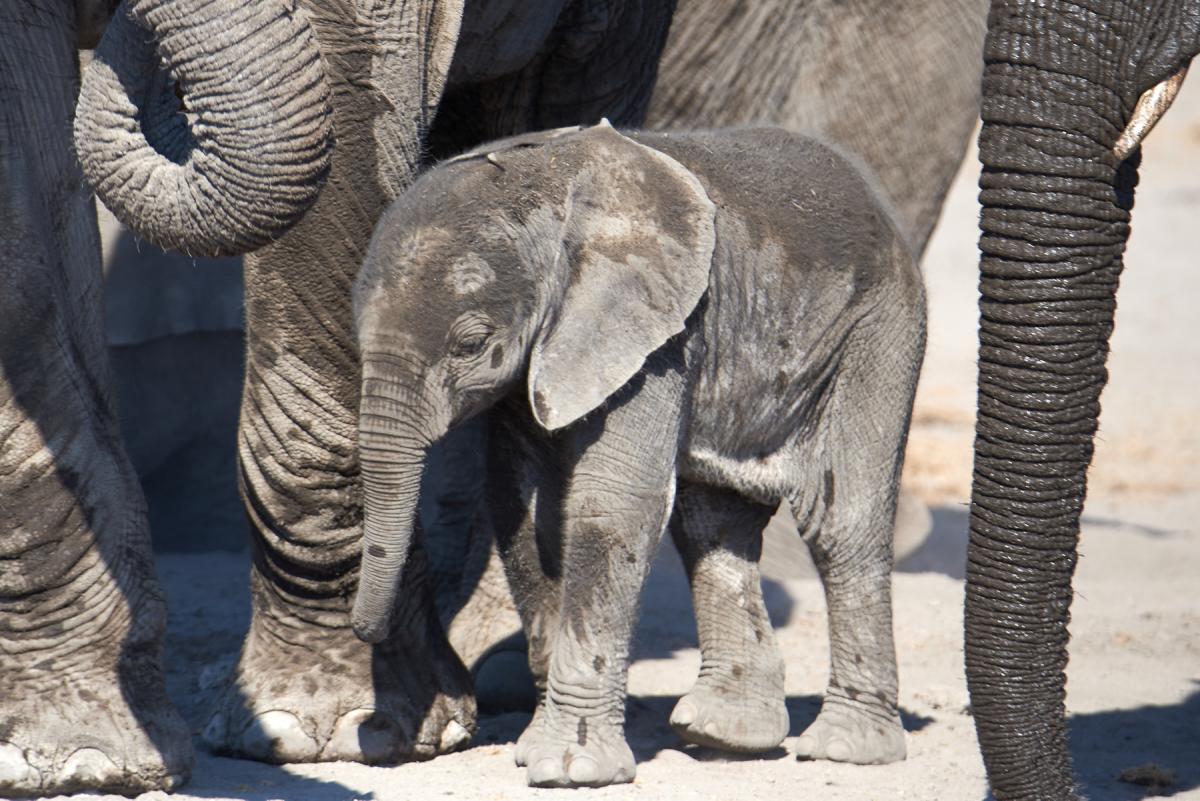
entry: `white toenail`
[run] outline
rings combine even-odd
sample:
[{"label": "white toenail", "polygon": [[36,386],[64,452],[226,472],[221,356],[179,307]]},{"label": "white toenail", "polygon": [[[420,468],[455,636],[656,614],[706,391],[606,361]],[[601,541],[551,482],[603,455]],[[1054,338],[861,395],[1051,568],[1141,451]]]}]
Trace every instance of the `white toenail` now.
[{"label": "white toenail", "polygon": [[677,704],[671,717],[671,723],[682,726],[687,726],[693,723],[696,717],[696,711],[694,707],[690,702],[682,701]]},{"label": "white toenail", "polygon": [[261,759],[276,759],[300,761],[313,759],[317,752],[317,744],[301,727],[296,715],[280,710],[271,710],[260,715],[248,726],[242,737],[243,748],[246,753]]},{"label": "white toenail", "polygon": [[599,765],[595,760],[587,756],[580,755],[571,759],[568,769],[568,777],[575,784],[595,783],[600,777]]},{"label": "white toenail", "polygon": [[18,788],[26,791],[38,788],[41,784],[39,772],[27,763],[23,751],[14,745],[7,743],[0,743],[0,789],[13,788]]},{"label": "white toenail", "polygon": [[351,711],[339,719],[323,753],[323,758],[364,762],[371,764],[397,761],[402,754],[403,735],[390,717],[375,710],[363,708]]},{"label": "white toenail", "polygon": [[62,779],[67,783],[77,782],[86,786],[96,786],[110,781],[121,775],[117,765],[103,752],[94,748],[82,748],[72,754],[67,760],[61,772]]},{"label": "white toenail", "polygon": [[552,758],[546,758],[529,767],[527,775],[529,784],[543,784],[558,779],[561,774],[561,760],[556,760]]},{"label": "white toenail", "polygon": [[452,750],[467,742],[471,736],[470,731],[457,721],[452,719],[443,730],[440,740],[440,751],[447,752]]}]

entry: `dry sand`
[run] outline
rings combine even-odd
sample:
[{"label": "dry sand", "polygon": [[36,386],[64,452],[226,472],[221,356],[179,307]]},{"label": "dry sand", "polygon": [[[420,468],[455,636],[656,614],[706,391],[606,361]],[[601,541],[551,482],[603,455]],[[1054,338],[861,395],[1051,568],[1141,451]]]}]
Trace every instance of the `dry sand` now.
[{"label": "dry sand", "polygon": [[[1093,801],[1133,799],[1153,794],[1200,799],[1200,476],[1200,327],[1195,306],[1200,296],[1200,80],[1195,80],[1147,144],[1110,365],[1111,372],[1086,514],[1073,613],[1069,697],[1073,751],[1082,786]],[[930,343],[910,447],[906,482],[933,507],[934,532],[898,569],[895,582],[895,617],[909,760],[877,768],[796,762],[785,749],[754,759],[732,759],[682,746],[665,724],[674,700],[689,689],[699,661],[686,587],[676,555],[665,547],[644,606],[630,681],[629,736],[640,765],[634,785],[583,792],[588,798],[705,799],[814,798],[854,800],[908,798],[976,801],[987,797],[962,671],[961,604],[974,391],[977,163],[972,153],[962,168],[926,261],[930,303]],[[192,781],[178,799],[513,799],[562,797],[572,791],[530,790],[512,760],[512,744],[528,717],[509,715],[483,719],[474,747],[427,763],[380,769],[353,764],[270,766],[199,754]],[[167,655],[172,694],[198,728],[205,701],[236,651],[248,614],[245,556],[205,554],[163,557],[159,563],[172,605]],[[776,526],[766,559],[766,595],[786,656],[793,739],[817,713],[828,661],[822,594],[794,541]],[[1158,789],[1117,780],[1124,771],[1127,779],[1174,780]]]}]

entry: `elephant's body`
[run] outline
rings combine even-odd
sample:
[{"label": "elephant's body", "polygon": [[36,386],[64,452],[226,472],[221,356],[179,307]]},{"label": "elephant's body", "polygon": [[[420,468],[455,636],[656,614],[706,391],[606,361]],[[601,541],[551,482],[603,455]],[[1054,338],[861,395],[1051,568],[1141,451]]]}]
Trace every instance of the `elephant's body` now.
[{"label": "elephant's body", "polygon": [[[266,245],[246,266],[247,372],[238,442],[240,479],[254,536],[253,621],[242,657],[204,737],[218,750],[273,762],[351,758],[371,762],[432,755],[463,743],[473,716],[466,678],[428,609],[423,571],[412,569],[405,623],[387,643],[368,649],[350,635],[346,611],[358,561],[359,469],[354,447],[358,383],[346,294],[380,210],[432,156],[531,128],[610,118],[622,125],[642,122],[674,2],[525,2],[513,17],[494,3],[325,1],[244,3],[125,1],[97,50],[74,117],[77,147],[88,180],[111,208],[139,234],[190,253],[239,251]],[[2,457],[15,469],[0,471],[0,498],[17,531],[38,533],[13,545],[19,588],[0,588],[0,652],[26,655],[0,662],[0,687],[17,687],[5,698],[37,696],[19,689],[49,680],[72,694],[52,700],[67,721],[95,719],[95,703],[106,703],[112,728],[89,731],[83,763],[64,766],[81,726],[9,727],[0,750],[4,794],[47,793],[87,786],[129,791],[175,784],[186,773],[189,738],[161,696],[157,650],[163,611],[150,569],[142,501],[113,425],[97,314],[94,221],[66,136],[77,79],[70,43],[90,47],[114,8],[112,2],[83,0],[54,7],[27,3],[5,18],[5,111],[13,112],[0,159],[9,170],[44,163],[40,195],[21,174],[0,184],[8,229],[59,252],[36,269],[5,252],[3,267],[15,271],[21,315],[4,315],[1,344],[22,369],[6,368],[2,437],[26,432]],[[76,659],[43,676],[19,632],[46,631],[45,648],[72,651]],[[36,709],[5,707],[15,721],[51,720]],[[470,488],[451,487],[445,509],[461,509]],[[28,209],[8,209],[32,199],[34,225],[12,227]],[[747,104],[774,104],[747,87]],[[162,60],[177,83],[151,71]],[[704,78],[684,71],[680,85]]]},{"label": "elephant's body", "polygon": [[923,252],[978,118],[980,68],[987,0],[765,0],[751,4],[736,0],[679,0],[660,68],[658,85],[647,115],[647,125],[657,129],[687,129],[766,125],[819,137],[860,158],[869,167],[896,211],[897,222],[919,256]]},{"label": "elephant's body", "polygon": [[890,612],[891,531],[903,450],[924,344],[924,295],[916,262],[886,203],[850,159],[816,140],[773,129],[623,136],[603,126],[521,137],[454,160],[427,173],[382,219],[356,287],[356,313],[364,375],[360,436],[366,507],[363,573],[352,618],[357,633],[371,641],[384,636],[410,549],[422,474],[432,444],[473,416],[490,410],[487,521],[495,533],[530,643],[530,662],[544,699],[516,749],[533,785],[597,785],[633,780],[633,757],[623,739],[625,673],[636,604],[650,561],[669,522],[691,578],[705,664],[696,686],[671,716],[675,729],[692,742],[746,752],[774,748],[787,733],[780,658],[762,600],[757,567],[762,528],[781,500],[791,505],[827,586],[834,656],[825,708],[799,742],[802,756],[883,763],[903,757]]},{"label": "elephant's body", "polygon": [[[815,482],[829,464],[798,461],[796,451],[829,453],[823,445],[830,422],[869,411],[828,408],[836,376],[843,373],[842,359],[859,360],[865,347],[874,357],[910,367],[923,325],[921,280],[893,212],[865,172],[827,144],[772,128],[713,134],[636,134],[634,139],[668,154],[693,171],[718,208],[715,220],[716,245],[707,303],[698,321],[706,347],[699,368],[680,467],[684,478],[729,489],[766,504],[790,498],[797,485]],[[857,331],[865,325],[896,328],[895,353],[889,356]],[[768,164],[790,166],[771,175]],[[886,396],[879,403],[894,406],[898,399]]]}]

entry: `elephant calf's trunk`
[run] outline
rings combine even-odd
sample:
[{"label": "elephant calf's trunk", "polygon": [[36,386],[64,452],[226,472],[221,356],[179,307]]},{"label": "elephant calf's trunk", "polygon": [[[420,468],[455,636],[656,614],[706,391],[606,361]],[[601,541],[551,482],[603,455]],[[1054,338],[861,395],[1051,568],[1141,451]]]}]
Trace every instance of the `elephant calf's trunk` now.
[{"label": "elephant calf's trunk", "polygon": [[352,629],[361,640],[374,643],[386,639],[391,627],[391,618],[411,545],[425,458],[425,438],[418,445],[396,434],[394,419],[371,413],[372,400],[365,396],[360,421],[360,450],[364,503],[364,525],[363,552],[359,585],[351,617]]}]

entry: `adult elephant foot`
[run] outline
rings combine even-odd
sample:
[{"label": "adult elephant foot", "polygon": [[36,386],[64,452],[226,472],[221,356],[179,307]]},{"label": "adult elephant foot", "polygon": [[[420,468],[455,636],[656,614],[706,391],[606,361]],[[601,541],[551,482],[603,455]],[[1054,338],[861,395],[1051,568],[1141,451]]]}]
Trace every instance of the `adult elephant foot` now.
[{"label": "adult elephant foot", "polygon": [[[161,646],[166,620],[165,603],[154,574],[144,501],[133,470],[120,444],[116,418],[108,406],[98,328],[76,338],[63,338],[89,320],[99,270],[39,279],[35,270],[6,273],[0,263],[0,275],[13,279],[15,295],[0,291],[0,681],[0,797],[41,796],[88,790],[102,790],[129,794],[177,787],[188,778],[193,756],[190,731],[168,699],[163,678]],[[62,296],[35,301],[38,279],[61,289]],[[79,300],[68,288],[84,286]]]},{"label": "adult elephant foot", "polygon": [[[0,778],[0,797],[44,796],[85,791],[105,791],[130,795],[153,790],[173,790],[188,780],[193,760],[191,732],[166,695],[159,648],[165,620],[165,606],[154,583],[149,560],[130,547],[115,555],[102,544],[100,551],[86,550],[76,563],[80,571],[64,586],[80,594],[73,603],[63,604],[63,596],[41,600],[40,593],[24,598],[26,607],[42,607],[37,615],[14,599],[6,599],[0,614]],[[41,620],[45,626],[31,626],[30,619]],[[120,561],[108,564],[101,555]],[[43,614],[52,605],[54,614]]]},{"label": "adult elephant foot", "polygon": [[736,665],[732,671],[703,672],[691,691],[676,704],[670,718],[671,727],[685,741],[704,747],[742,753],[764,752],[777,747],[788,734],[789,718],[784,699],[782,662],[776,658],[773,662],[756,668],[753,659],[748,666]]},{"label": "adult elephant foot", "polygon": [[104,670],[77,676],[59,676],[44,691],[5,696],[5,724],[0,741],[0,797],[46,796],[84,791],[101,791],[131,795],[154,790],[171,791],[181,786],[189,776],[193,755],[190,731],[166,698],[160,671],[131,666],[114,671]]},{"label": "adult elephant foot", "polygon": [[475,706],[469,674],[449,647],[440,629],[426,629],[423,642],[402,642],[395,637],[375,646],[360,641],[351,631],[347,613],[317,625],[275,614],[255,614],[239,661],[202,734],[204,742],[216,753],[274,763],[341,761],[382,764],[425,759],[463,747],[475,731]]},{"label": "adult elephant foot", "polygon": [[903,760],[906,755],[905,734],[897,711],[834,696],[827,696],[818,717],[799,737],[795,746],[797,758],[803,760],[821,759],[858,764],[885,764]]},{"label": "adult elephant foot", "polygon": [[464,573],[458,593],[466,598],[447,621],[447,636],[451,645],[473,676],[476,696],[481,711],[494,714],[518,711],[535,711],[538,698],[533,676],[528,663],[528,647],[503,568],[489,532],[477,530],[471,533]]}]

